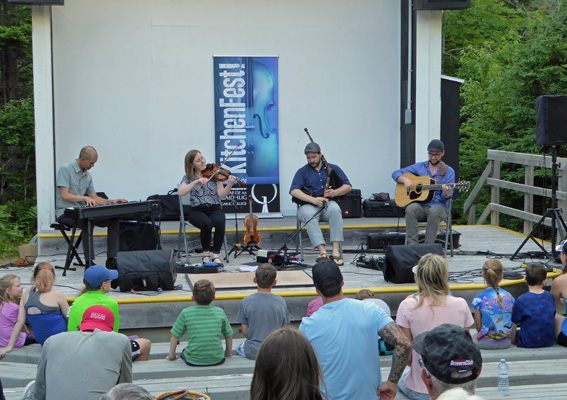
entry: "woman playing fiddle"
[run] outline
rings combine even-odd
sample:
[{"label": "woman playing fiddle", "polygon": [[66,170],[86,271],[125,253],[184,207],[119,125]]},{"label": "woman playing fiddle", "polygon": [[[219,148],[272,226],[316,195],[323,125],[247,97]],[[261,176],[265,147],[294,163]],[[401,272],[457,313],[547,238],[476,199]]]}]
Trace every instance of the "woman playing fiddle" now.
[{"label": "woman playing fiddle", "polygon": [[[197,150],[190,150],[185,157],[185,173],[178,190],[178,195],[183,196],[190,194],[191,211],[188,216],[189,222],[200,229],[200,238],[203,250],[203,263],[221,263],[220,253],[225,233],[225,215],[221,207],[221,200],[227,196],[236,180],[235,175],[229,175],[226,186],[214,176],[207,178],[203,176],[207,164],[202,154]],[[213,226],[215,230],[212,252],[211,256],[211,239]]]}]

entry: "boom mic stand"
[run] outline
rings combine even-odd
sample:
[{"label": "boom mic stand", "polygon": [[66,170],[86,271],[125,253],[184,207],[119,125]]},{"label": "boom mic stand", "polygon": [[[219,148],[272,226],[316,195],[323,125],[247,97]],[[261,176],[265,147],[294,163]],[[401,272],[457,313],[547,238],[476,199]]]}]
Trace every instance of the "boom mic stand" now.
[{"label": "boom mic stand", "polygon": [[[298,224],[300,225],[296,230],[293,235],[286,240],[283,245],[276,253],[274,256],[274,260],[283,250],[283,262],[281,267],[292,264],[290,257],[287,253],[288,249],[288,243],[298,235],[306,225],[310,222],[324,210],[327,206],[322,206],[312,217],[303,224]],[[303,266],[308,266],[298,262],[294,262],[293,264]]]},{"label": "boom mic stand", "polygon": [[542,244],[535,239],[534,235],[544,223],[546,218],[551,218],[551,254],[554,258],[557,254],[555,249],[557,232],[559,232],[559,236],[563,239],[567,230],[567,226],[561,215],[561,209],[556,207],[556,196],[558,180],[557,171],[558,166],[560,166],[557,162],[556,145],[552,145],[552,175],[551,179],[552,185],[551,208],[548,208],[546,212],[539,221],[509,260],[514,260],[520,251],[528,241],[530,239],[541,249],[546,257],[549,257],[549,253]]}]

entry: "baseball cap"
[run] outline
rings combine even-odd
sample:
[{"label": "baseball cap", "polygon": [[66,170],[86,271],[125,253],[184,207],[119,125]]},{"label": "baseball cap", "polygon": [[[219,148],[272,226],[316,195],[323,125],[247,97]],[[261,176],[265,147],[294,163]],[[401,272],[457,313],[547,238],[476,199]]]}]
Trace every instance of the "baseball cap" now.
[{"label": "baseball cap", "polygon": [[430,331],[422,333],[414,338],[412,346],[415,351],[422,356],[423,362],[428,371],[438,379],[446,383],[453,384],[461,384],[474,380],[479,376],[482,365],[482,358],[481,353],[478,347],[472,340],[470,333],[462,327],[451,324],[443,324]]},{"label": "baseball cap", "polygon": [[113,331],[115,318],[114,315],[110,309],[106,307],[99,305],[89,307],[84,313],[79,328],[82,331],[91,331],[95,329],[108,332]]},{"label": "baseball cap", "polygon": [[93,265],[85,271],[84,277],[83,279],[88,283],[86,288],[92,289],[101,286],[104,281],[110,280],[114,280],[118,278],[118,271],[114,270],[110,270],[100,265]]},{"label": "baseball cap", "polygon": [[444,144],[441,140],[437,139],[433,139],[429,144],[427,149],[428,151],[439,152],[443,152],[444,150]]},{"label": "baseball cap", "polygon": [[313,142],[307,144],[305,148],[304,153],[306,154],[310,152],[314,153],[318,153],[321,151],[320,147],[317,143]]},{"label": "baseball cap", "polygon": [[[315,265],[312,270],[312,274],[315,287],[319,290],[334,287],[340,285],[343,280],[342,275],[338,266],[334,261],[330,260],[322,260]],[[331,279],[335,282],[327,282],[325,285],[324,282],[329,279]]]}]

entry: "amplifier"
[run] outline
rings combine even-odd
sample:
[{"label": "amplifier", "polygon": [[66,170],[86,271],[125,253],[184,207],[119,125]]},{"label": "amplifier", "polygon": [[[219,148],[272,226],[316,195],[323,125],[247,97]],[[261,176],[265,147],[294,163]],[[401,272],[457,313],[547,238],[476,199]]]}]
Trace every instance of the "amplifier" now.
[{"label": "amplifier", "polygon": [[342,197],[338,203],[342,211],[343,218],[360,218],[362,214],[361,203],[362,198],[361,195],[361,190],[357,189],[352,189],[351,191]]}]

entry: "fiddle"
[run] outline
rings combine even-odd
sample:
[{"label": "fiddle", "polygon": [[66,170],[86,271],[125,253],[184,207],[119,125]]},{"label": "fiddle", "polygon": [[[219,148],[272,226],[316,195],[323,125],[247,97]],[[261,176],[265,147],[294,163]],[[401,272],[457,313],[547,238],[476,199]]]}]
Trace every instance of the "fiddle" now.
[{"label": "fiddle", "polygon": [[[222,169],[219,165],[210,163],[212,164],[206,164],[206,167],[201,173],[202,176],[210,180],[213,176],[217,181],[223,182],[228,180],[229,176],[234,175],[230,171],[226,169]],[[245,186],[245,184],[241,179],[236,178],[236,180],[241,186]]]},{"label": "fiddle", "polygon": [[261,242],[261,238],[257,231],[257,228],[259,220],[257,216],[253,215],[252,206],[252,196],[250,195],[248,196],[249,200],[250,214],[244,218],[244,223],[246,228],[246,232],[243,238],[243,241],[246,246],[252,243],[257,245]]}]

